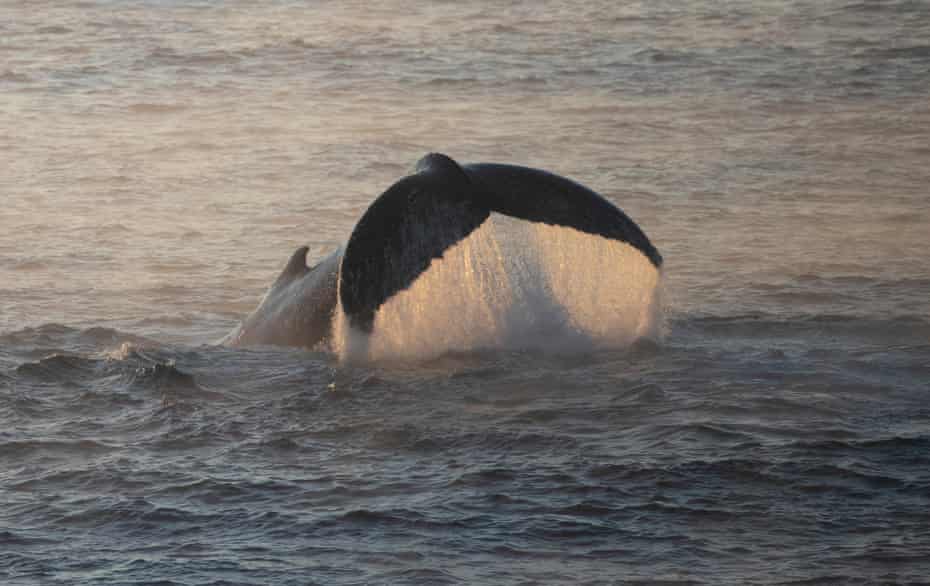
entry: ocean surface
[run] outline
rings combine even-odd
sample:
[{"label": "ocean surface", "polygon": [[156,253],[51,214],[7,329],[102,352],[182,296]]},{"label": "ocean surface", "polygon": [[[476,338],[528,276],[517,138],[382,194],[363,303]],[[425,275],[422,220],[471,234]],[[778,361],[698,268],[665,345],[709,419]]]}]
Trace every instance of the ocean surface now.
[{"label": "ocean surface", "polygon": [[[930,3],[920,0],[566,2],[349,2],[114,0],[0,1],[0,583],[13,585],[404,584],[930,584]],[[569,293],[586,304],[587,326],[457,347],[443,336],[474,325],[467,275],[453,270],[421,291],[420,304],[447,303],[386,359],[346,362],[334,349],[230,348],[217,343],[254,308],[295,249],[307,244],[311,263],[340,246],[373,199],[432,150],[469,162],[505,162],[544,168],[579,181],[613,201],[640,225],[665,258],[656,328],[605,344],[586,344],[584,331],[630,310],[605,293],[642,283],[625,262],[602,263],[594,239],[568,249],[546,231],[511,239],[506,260],[561,254]],[[546,286],[530,267],[517,288],[490,287],[526,310],[519,296]],[[527,226],[498,221],[501,242]],[[407,334],[405,318],[384,331]]]}]

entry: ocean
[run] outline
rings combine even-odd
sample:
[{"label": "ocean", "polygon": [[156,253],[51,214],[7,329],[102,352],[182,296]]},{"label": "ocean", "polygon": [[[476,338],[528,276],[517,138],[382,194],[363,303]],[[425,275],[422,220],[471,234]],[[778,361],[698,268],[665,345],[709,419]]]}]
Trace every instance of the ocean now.
[{"label": "ocean", "polygon": [[[0,582],[11,585],[480,584],[930,584],[930,4],[923,0],[566,2],[381,2],[165,0],[0,0]],[[311,264],[343,244],[366,207],[428,152],[443,152],[462,162],[502,162],[547,169],[592,187],[630,215],[662,253],[661,304],[650,332],[607,330],[614,343],[592,343],[587,333],[622,314],[643,273],[600,251],[596,236],[569,246],[549,229],[501,218],[468,251],[482,259],[503,242],[502,265],[477,287],[460,264],[419,289],[416,306],[437,308],[413,330],[408,312],[383,318],[391,350],[373,360],[346,361],[337,348],[227,347],[218,343],[255,307],[295,249],[306,244]],[[537,262],[554,254],[565,269],[562,302],[583,305],[584,320],[514,336],[449,334],[502,323],[511,306],[535,320],[539,306],[524,296],[545,287]],[[496,313],[481,313],[483,296],[495,297]],[[518,288],[500,284],[519,272]]]}]

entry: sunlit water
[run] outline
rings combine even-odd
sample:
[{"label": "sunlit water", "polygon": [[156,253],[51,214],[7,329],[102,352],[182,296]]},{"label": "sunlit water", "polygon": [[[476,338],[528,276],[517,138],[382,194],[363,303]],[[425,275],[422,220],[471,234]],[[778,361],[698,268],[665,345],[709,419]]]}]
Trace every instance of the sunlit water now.
[{"label": "sunlit water", "polygon": [[[208,2],[0,2],[0,582],[7,584],[508,584],[924,582],[930,574],[930,199],[930,5],[919,1],[565,3],[222,3]],[[626,306],[657,272],[631,277],[629,288],[607,268],[616,253],[557,229],[509,226],[525,239],[519,255],[481,230],[449,255],[449,265],[393,301],[368,349],[379,362],[342,364],[335,353],[215,346],[256,303],[297,246],[307,244],[312,261],[337,248],[371,200],[428,151],[442,151],[464,162],[508,162],[549,169],[601,191],[637,221],[664,255],[661,316],[652,305]],[[633,331],[630,340],[566,353],[598,337],[616,340]],[[449,317],[455,299],[484,299]],[[545,314],[559,331],[532,329]],[[596,299],[626,308],[604,313]]]}]

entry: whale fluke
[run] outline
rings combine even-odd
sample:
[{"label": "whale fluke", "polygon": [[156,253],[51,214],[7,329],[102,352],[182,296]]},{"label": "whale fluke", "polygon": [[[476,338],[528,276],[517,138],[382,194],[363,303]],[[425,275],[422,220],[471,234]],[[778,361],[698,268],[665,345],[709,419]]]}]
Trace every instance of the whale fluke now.
[{"label": "whale fluke", "polygon": [[467,236],[487,219],[490,212],[480,201],[468,177],[458,164],[444,155],[433,154],[425,157],[418,163],[416,173],[400,180],[375,200],[356,225],[346,246],[341,266],[339,292],[343,310],[355,328],[370,333],[376,310],[394,294],[409,287],[420,274],[428,268],[434,258],[441,258],[446,249]]},{"label": "whale fluke", "polygon": [[639,227],[613,204],[593,191],[575,182],[541,170],[511,165],[482,163],[461,166],[448,156],[432,152],[418,162],[415,173],[400,180],[374,201],[353,230],[342,259],[339,292],[343,310],[354,327],[365,332],[371,332],[375,314],[380,306],[397,293],[408,288],[435,258],[441,258],[446,250],[469,235],[494,212],[526,220],[569,227],[587,233],[627,243],[646,256],[656,268],[661,267],[662,257]]},{"label": "whale fluke", "polygon": [[627,243],[643,253],[657,269],[662,267],[662,257],[637,224],[612,203],[592,190],[571,180],[542,170],[514,165],[490,163],[467,164],[463,168],[481,195],[483,203],[492,211],[525,220],[574,228],[579,231]]},{"label": "whale fluke", "polygon": [[279,285],[292,280],[302,277],[311,270],[306,263],[306,256],[309,250],[309,246],[301,246],[293,253],[286,265],[275,281],[275,285]]}]

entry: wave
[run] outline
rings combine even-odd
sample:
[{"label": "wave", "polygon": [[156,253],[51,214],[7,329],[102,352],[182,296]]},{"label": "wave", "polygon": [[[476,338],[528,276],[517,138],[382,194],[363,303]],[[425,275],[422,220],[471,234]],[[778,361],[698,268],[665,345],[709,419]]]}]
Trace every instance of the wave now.
[{"label": "wave", "polygon": [[97,365],[102,361],[82,357],[77,355],[56,353],[36,361],[23,363],[16,368],[15,373],[19,378],[29,378],[49,382],[72,382],[85,378],[97,376]]},{"label": "wave", "polygon": [[187,109],[187,105],[176,103],[162,103],[140,102],[129,104],[126,108],[131,112],[137,114],[153,114],[157,115],[164,114],[169,114],[181,112]]},{"label": "wave", "polygon": [[[2,398],[19,412],[39,416],[65,409],[78,416],[139,406],[144,397],[158,397],[165,408],[184,400],[225,399],[227,395],[208,389],[199,382],[194,374],[180,368],[176,363],[177,351],[136,345],[122,340],[135,338],[107,328],[89,328],[80,330],[54,324],[32,328],[5,335],[3,341],[15,340],[23,345],[11,350],[22,355],[44,354],[42,358],[22,361],[3,377],[22,392],[30,388],[36,391],[29,396],[17,394]],[[68,345],[71,350],[47,352],[45,345],[53,346]],[[88,352],[78,352],[82,347]]]},{"label": "wave", "polygon": [[921,61],[930,60],[930,45],[911,45],[913,46],[882,48],[876,48],[864,50],[860,55],[869,58],[894,60],[895,59],[914,60]]},{"label": "wave", "polygon": [[859,13],[863,13],[870,15],[885,13],[890,13],[896,15],[905,15],[911,13],[925,13],[929,12],[926,3],[919,0],[892,0],[890,1],[871,1],[853,2],[842,7],[838,12]]},{"label": "wave", "polygon": [[13,70],[6,70],[1,72],[0,73],[0,82],[15,83],[28,83],[34,80],[27,74],[18,72]]},{"label": "wave", "polygon": [[662,50],[654,48],[646,48],[634,52],[632,56],[635,61],[644,61],[655,64],[673,63],[676,64],[686,64],[695,63],[699,61],[701,57],[698,53],[681,51],[667,50]]},{"label": "wave", "polygon": [[64,26],[58,25],[52,25],[50,26],[43,26],[36,29],[36,33],[41,34],[51,35],[55,35],[68,34],[74,32],[74,30],[70,28]]},{"label": "wave", "polygon": [[51,323],[25,328],[0,334],[0,346],[7,347],[12,354],[33,355],[37,353],[49,354],[59,352],[81,353],[90,354],[96,352],[104,352],[127,343],[140,347],[159,347],[158,343],[153,340],[137,335],[102,326],[95,326],[84,328],[78,328],[55,323]]},{"label": "wave", "polygon": [[703,333],[726,337],[792,338],[810,340],[810,335],[820,339],[832,336],[853,337],[877,342],[891,340],[903,344],[925,344],[930,335],[930,319],[917,314],[891,315],[886,317],[837,314],[812,314],[808,313],[784,314],[754,312],[732,315],[700,315],[674,314],[670,317],[669,326],[675,334]]},{"label": "wave", "polygon": [[125,379],[128,387],[133,390],[155,390],[160,391],[169,390],[181,392],[203,392],[202,388],[198,385],[194,376],[179,369],[173,362],[145,361],[127,374]]},{"label": "wave", "polygon": [[136,67],[145,68],[150,66],[205,67],[225,66],[237,64],[241,61],[242,55],[236,52],[218,49],[184,52],[168,47],[159,47],[152,50],[143,58],[136,62]]},{"label": "wave", "polygon": [[9,458],[13,460],[24,457],[31,457],[31,453],[39,452],[52,453],[59,455],[67,454],[94,457],[100,454],[118,449],[118,446],[94,440],[86,439],[63,440],[49,439],[45,440],[17,440],[0,442],[0,458]]},{"label": "wave", "polygon": [[0,546],[12,547],[19,546],[35,546],[33,545],[43,546],[56,543],[56,540],[48,537],[34,537],[26,535],[24,531],[15,532],[8,530],[0,530]]}]

